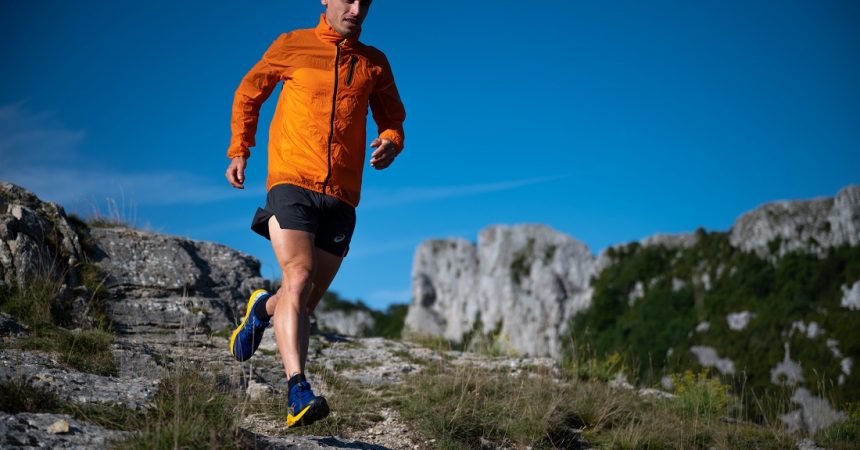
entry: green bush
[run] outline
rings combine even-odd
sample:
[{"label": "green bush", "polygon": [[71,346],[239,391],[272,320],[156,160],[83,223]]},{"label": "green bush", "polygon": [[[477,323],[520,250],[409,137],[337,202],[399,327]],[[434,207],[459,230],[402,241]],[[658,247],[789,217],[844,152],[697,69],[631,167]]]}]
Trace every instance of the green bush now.
[{"label": "green bush", "polygon": [[724,416],[728,413],[729,399],[729,386],[722,384],[720,380],[709,375],[708,371],[704,370],[695,374],[691,371],[686,371],[682,374],[673,374],[672,378],[674,386],[674,402],[683,414],[690,416],[719,417]]}]

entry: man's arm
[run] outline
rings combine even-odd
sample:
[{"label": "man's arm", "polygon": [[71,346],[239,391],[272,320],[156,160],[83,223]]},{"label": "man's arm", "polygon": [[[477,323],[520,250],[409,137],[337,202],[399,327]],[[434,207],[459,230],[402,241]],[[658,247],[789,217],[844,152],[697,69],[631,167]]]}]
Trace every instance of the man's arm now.
[{"label": "man's arm", "polygon": [[404,148],[405,140],[403,125],[406,113],[395,84],[393,75],[388,61],[384,58],[382,66],[382,73],[370,97],[370,106],[378,128],[379,136],[371,142],[370,146],[375,149],[371,156],[370,165],[379,170],[387,168]]},{"label": "man's arm", "polygon": [[246,161],[250,154],[250,147],[254,147],[260,107],[281,80],[282,67],[277,62],[276,56],[279,52],[279,44],[287,35],[282,35],[274,42],[263,56],[242,79],[235,93],[232,111],[231,124],[231,141],[226,155],[232,160],[227,170],[226,176],[231,185],[239,189],[243,188]]}]

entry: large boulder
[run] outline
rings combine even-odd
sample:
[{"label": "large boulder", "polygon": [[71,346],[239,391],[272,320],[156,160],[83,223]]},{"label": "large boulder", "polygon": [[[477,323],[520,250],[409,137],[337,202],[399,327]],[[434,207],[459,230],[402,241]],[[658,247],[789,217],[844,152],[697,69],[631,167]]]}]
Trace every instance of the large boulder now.
[{"label": "large boulder", "polygon": [[111,301],[107,304],[110,315],[121,331],[135,333],[160,329],[183,329],[196,332],[219,331],[236,323],[237,313],[254,289],[269,288],[269,282],[260,277],[260,262],[252,257],[223,245],[121,227],[109,228],[93,228],[90,233],[95,247],[93,258],[104,273],[105,284],[111,293]]}]

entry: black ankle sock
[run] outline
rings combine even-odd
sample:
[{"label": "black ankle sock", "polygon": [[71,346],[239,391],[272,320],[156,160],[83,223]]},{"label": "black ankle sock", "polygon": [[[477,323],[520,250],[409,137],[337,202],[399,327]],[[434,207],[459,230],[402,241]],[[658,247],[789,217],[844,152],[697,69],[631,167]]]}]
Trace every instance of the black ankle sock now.
[{"label": "black ankle sock", "polygon": [[306,381],[305,377],[303,373],[298,373],[294,375],[288,380],[288,391],[292,390],[292,388],[296,385],[301,382],[305,382]]},{"label": "black ankle sock", "polygon": [[254,307],[254,311],[253,311],[255,315],[260,321],[265,322],[269,320],[271,316],[267,313],[266,308],[266,304],[270,297],[257,302]]}]

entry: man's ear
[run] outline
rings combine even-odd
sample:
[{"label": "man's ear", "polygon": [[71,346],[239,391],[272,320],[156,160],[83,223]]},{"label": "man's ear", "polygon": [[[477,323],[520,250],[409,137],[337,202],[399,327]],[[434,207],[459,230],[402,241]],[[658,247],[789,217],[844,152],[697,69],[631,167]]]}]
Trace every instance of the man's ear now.
[{"label": "man's ear", "polygon": [[326,0],[321,0],[321,4],[324,6],[327,6],[328,1]]}]

